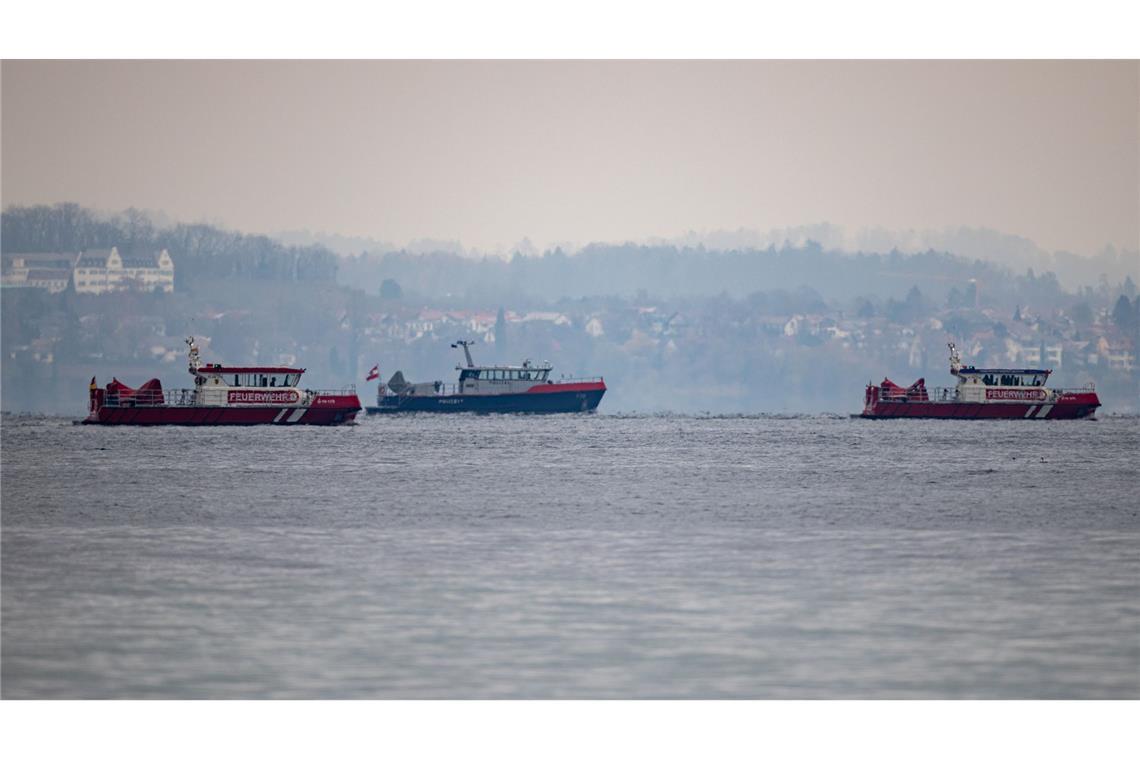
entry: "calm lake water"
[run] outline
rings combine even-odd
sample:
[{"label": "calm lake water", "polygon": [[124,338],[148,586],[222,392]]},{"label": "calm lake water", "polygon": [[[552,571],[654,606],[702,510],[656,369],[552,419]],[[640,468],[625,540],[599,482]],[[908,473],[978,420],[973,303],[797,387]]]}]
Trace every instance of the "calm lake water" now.
[{"label": "calm lake water", "polygon": [[2,418],[2,696],[23,698],[1139,698],[1140,690],[1140,419],[1117,418],[1072,422],[865,421],[842,418],[619,417],[621,416],[370,418],[348,428],[80,428],[61,418]]}]

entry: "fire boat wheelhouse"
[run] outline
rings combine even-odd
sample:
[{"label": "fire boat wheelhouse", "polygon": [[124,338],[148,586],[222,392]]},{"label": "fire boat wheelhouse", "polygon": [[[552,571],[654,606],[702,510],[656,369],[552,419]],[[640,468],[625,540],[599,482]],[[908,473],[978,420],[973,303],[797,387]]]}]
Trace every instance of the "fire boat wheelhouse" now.
[{"label": "fire boat wheelhouse", "polygon": [[1090,418],[1101,404],[1093,386],[1080,389],[1054,389],[1044,387],[1052,370],[1042,369],[1000,369],[963,366],[954,343],[950,343],[950,371],[958,380],[954,388],[926,388],[922,378],[905,388],[885,379],[881,385],[868,384],[865,394],[865,407],[860,417],[869,418],[910,417],[914,418],[1059,419]]},{"label": "fire boat wheelhouse", "polygon": [[446,384],[441,382],[409,383],[398,370],[386,384],[381,382],[377,395],[377,405],[367,407],[368,414],[410,412],[537,413],[593,412],[607,389],[602,377],[551,379],[552,366],[548,361],[536,364],[527,359],[520,365],[476,366],[469,350],[472,341],[461,340],[452,344],[452,348],[462,347],[468,365],[456,365],[459,375],[457,384]]},{"label": "fire boat wheelhouse", "polygon": [[165,390],[158,379],[153,379],[135,389],[115,379],[101,389],[93,377],[89,391],[89,415],[82,423],[112,425],[213,425],[296,424],[329,425],[351,422],[362,407],[353,387],[335,391],[302,389],[298,387],[304,369],[285,367],[241,367],[201,363],[194,337],[185,340],[189,348],[189,372],[194,378],[194,388]]}]

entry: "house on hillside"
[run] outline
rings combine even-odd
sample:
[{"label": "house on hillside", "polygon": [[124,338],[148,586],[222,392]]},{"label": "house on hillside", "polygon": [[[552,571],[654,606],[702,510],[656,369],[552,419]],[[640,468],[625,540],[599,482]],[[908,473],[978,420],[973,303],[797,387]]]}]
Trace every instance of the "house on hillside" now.
[{"label": "house on hillside", "polygon": [[0,287],[32,287],[44,289],[51,293],[58,293],[66,290],[71,281],[73,270],[78,254],[60,253],[4,253],[0,276]]},{"label": "house on hillside", "polygon": [[156,253],[135,254],[125,257],[121,255],[116,246],[109,249],[85,251],[81,254],[75,268],[75,288],[78,293],[100,294],[109,292],[130,290],[172,292],[174,288],[174,266],[168,252],[164,249]]},{"label": "house on hillside", "polygon": [[109,249],[84,251],[75,265],[75,289],[77,293],[85,293],[100,294],[115,289],[120,274],[122,270],[122,260],[116,247]]},{"label": "house on hillside", "polygon": [[1109,369],[1121,370],[1130,372],[1135,369],[1136,356],[1125,346],[1110,346],[1105,353]]},{"label": "house on hillside", "polygon": [[71,281],[71,274],[70,270],[46,269],[33,269],[28,272],[26,283],[26,287],[37,287],[45,289],[52,293],[60,293],[67,289]]},{"label": "house on hillside", "polygon": [[142,254],[123,258],[123,273],[120,281],[127,289],[151,291],[174,292],[174,266],[168,251],[163,249],[157,252]]}]

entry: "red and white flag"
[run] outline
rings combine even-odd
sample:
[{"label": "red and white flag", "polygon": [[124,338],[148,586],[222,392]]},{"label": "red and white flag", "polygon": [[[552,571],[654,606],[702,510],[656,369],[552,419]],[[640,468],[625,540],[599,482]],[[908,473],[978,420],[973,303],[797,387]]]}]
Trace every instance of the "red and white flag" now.
[{"label": "red and white flag", "polygon": [[366,382],[371,381],[379,377],[379,365],[377,364],[370,370],[366,378]]}]

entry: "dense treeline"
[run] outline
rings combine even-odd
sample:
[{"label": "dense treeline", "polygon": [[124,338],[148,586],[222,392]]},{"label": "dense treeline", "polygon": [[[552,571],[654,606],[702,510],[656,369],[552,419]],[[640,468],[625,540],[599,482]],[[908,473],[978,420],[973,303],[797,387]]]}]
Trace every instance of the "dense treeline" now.
[{"label": "dense treeline", "polygon": [[993,307],[1012,310],[1017,303],[1034,303],[1039,308],[1070,308],[1076,303],[1108,298],[1107,285],[1100,294],[1088,288],[1067,292],[1052,272],[1017,274],[1000,264],[936,251],[915,254],[889,253],[849,253],[827,250],[811,241],[804,244],[762,249],[720,250],[639,245],[592,245],[571,256],[558,249],[535,256],[473,258],[450,252],[420,254],[403,251],[378,254],[365,253],[342,261],[339,276],[342,283],[376,293],[385,280],[395,282],[408,293],[427,298],[447,298],[455,302],[481,303],[521,299],[534,303],[595,296],[677,298],[723,295],[741,298],[757,292],[798,291],[806,287],[823,300],[851,303],[857,299],[882,303],[900,302],[916,284],[931,302],[954,307]]},{"label": "dense treeline", "polygon": [[141,382],[155,376],[174,388],[186,382],[183,336],[195,334],[216,361],[301,365],[314,388],[361,382],[365,369],[379,362],[386,377],[398,368],[416,380],[453,377],[455,337],[480,338],[472,312],[501,316],[478,348],[480,359],[516,362],[525,357],[552,359],[561,373],[604,374],[611,387],[607,410],[740,411],[845,411],[858,404],[865,379],[945,377],[945,342],[978,347],[977,361],[1019,361],[1022,348],[1063,347],[1056,384],[1097,383],[1108,408],[1136,411],[1140,371],[1109,365],[1140,344],[1140,299],[1133,277],[1067,290],[1051,271],[1016,273],[1003,265],[945,253],[845,253],[811,243],[722,250],[698,246],[591,246],[581,251],[480,258],[450,252],[369,254],[338,260],[323,246],[291,246],[206,225],[164,225],[134,210],[108,218],[70,205],[10,209],[3,214],[4,251],[62,251],[117,246],[125,253],[165,247],[176,259],[175,293],[118,292],[100,295],[5,287],[1,299],[3,410],[82,411],[91,375]]},{"label": "dense treeline", "polygon": [[176,287],[191,285],[197,281],[224,278],[279,281],[330,281],[336,278],[338,257],[323,246],[287,246],[262,235],[247,235],[225,230],[206,224],[178,224],[166,227],[158,226],[145,214],[133,209],[106,218],[70,202],[51,206],[10,207],[3,212],[0,238],[5,252],[73,252],[117,246],[122,254],[150,252],[165,248],[174,260]]}]

